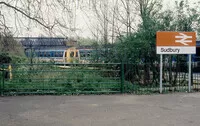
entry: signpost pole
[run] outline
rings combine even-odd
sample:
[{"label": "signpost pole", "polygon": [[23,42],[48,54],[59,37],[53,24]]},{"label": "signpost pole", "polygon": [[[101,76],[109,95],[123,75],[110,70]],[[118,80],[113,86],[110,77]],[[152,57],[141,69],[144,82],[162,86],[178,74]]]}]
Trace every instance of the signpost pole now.
[{"label": "signpost pole", "polygon": [[191,54],[189,54],[189,68],[188,81],[188,92],[191,92]]},{"label": "signpost pole", "polygon": [[163,68],[163,56],[164,55],[160,54],[160,93],[162,93],[162,74],[163,70],[162,72]]}]

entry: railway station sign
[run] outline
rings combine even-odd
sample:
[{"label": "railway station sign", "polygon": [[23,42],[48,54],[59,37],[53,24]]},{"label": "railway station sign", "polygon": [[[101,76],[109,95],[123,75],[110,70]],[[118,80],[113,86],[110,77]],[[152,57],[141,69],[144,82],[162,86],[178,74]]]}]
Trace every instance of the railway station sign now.
[{"label": "railway station sign", "polygon": [[157,54],[196,54],[196,33],[194,32],[169,32],[161,31],[156,33],[156,46]]}]

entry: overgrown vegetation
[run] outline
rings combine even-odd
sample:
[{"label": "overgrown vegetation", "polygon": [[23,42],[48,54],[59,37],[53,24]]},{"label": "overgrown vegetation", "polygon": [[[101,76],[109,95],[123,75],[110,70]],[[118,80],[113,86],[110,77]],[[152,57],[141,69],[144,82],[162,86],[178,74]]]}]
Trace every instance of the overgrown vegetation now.
[{"label": "overgrown vegetation", "polygon": [[0,64],[5,63],[21,63],[26,61],[26,59],[23,48],[20,43],[16,41],[10,33],[5,33],[7,34],[0,34]]},{"label": "overgrown vegetation", "polygon": [[9,79],[5,80],[4,93],[13,94],[21,93],[28,94],[36,93],[39,94],[71,94],[94,93],[110,93],[114,92],[117,93],[121,92],[121,83],[120,79],[119,72],[118,70],[102,69],[96,66],[82,66],[81,64],[77,66],[72,66],[66,69],[62,69],[50,64],[32,65],[34,66],[24,64],[22,65],[12,66],[14,67],[12,72],[13,76],[13,78],[9,80]]},{"label": "overgrown vegetation", "polygon": [[[170,9],[163,10],[160,1],[149,1],[147,0],[146,3],[144,1],[140,1],[139,5],[141,22],[139,24],[137,30],[131,32],[123,35],[120,35],[117,39],[110,52],[110,56],[109,61],[112,62],[123,62],[125,65],[125,78],[126,80],[135,84],[139,83],[140,86],[146,85],[152,87],[150,86],[158,85],[159,65],[159,55],[156,54],[156,31],[178,31],[182,32],[191,31],[196,31],[198,35],[200,28],[200,19],[199,10],[196,9],[198,5],[194,5],[195,7],[190,6],[187,0],[183,0],[179,2],[176,1],[174,10]],[[187,57],[184,55],[174,55],[176,56],[168,55],[164,55],[164,63],[165,61],[164,68],[163,78],[167,85],[172,87],[178,85],[178,72],[187,72]],[[172,57],[177,60],[176,65],[172,64]]]}]

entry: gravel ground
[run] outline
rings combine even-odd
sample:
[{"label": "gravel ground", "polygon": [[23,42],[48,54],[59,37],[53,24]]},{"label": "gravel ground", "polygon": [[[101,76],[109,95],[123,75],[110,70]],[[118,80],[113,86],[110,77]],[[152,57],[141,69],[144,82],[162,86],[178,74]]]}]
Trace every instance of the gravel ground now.
[{"label": "gravel ground", "polygon": [[200,123],[200,93],[177,93],[179,94],[155,95],[107,95],[65,96],[26,96],[4,97],[0,97],[0,126],[198,126]]}]

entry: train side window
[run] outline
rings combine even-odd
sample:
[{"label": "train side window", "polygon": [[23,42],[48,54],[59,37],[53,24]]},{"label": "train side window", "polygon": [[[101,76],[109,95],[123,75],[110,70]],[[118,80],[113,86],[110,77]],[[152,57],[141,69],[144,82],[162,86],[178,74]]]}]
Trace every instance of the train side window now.
[{"label": "train side window", "polygon": [[39,52],[39,56],[42,57],[43,57],[43,53],[41,52]]},{"label": "train side window", "polygon": [[48,56],[47,55],[45,51],[44,53],[44,57]]},{"label": "train side window", "polygon": [[55,57],[58,57],[59,53],[58,55],[58,52],[55,52]]},{"label": "train side window", "polygon": [[47,51],[47,57],[50,57],[51,56],[49,51],[48,53]]},{"label": "train side window", "polygon": [[55,52],[53,50],[51,53],[52,57],[55,57]]},{"label": "train side window", "polygon": [[60,57],[63,57],[63,52],[60,52]]},{"label": "train side window", "polygon": [[80,54],[81,57],[84,57],[84,54]]},{"label": "train side window", "polygon": [[59,57],[62,57],[62,52],[60,52],[59,55]]},{"label": "train side window", "polygon": [[80,52],[81,57],[85,57],[85,52],[83,51],[84,52]]}]

